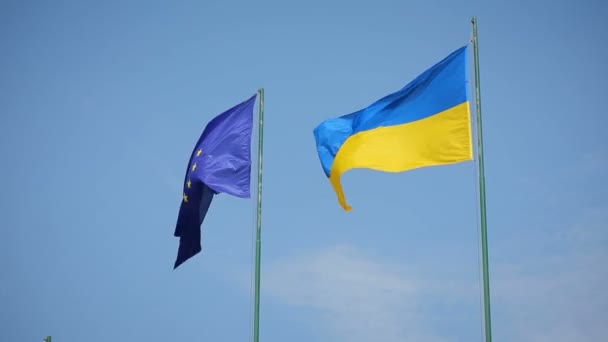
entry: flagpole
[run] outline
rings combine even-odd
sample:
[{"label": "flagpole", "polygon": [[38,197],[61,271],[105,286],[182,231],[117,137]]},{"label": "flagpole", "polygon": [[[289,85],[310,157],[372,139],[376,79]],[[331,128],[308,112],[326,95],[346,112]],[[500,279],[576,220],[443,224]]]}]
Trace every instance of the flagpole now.
[{"label": "flagpole", "polygon": [[256,244],[255,267],[255,295],[254,318],[254,342],[259,342],[259,322],[260,300],[261,250],[261,233],[262,211],[262,185],[263,163],[263,129],[264,107],[264,89],[260,88],[258,91],[259,95],[259,107],[258,142],[258,166],[257,189],[256,232]]},{"label": "flagpole", "polygon": [[483,284],[484,304],[485,342],[492,342],[491,323],[489,272],[488,252],[487,231],[486,198],[485,185],[484,162],[482,124],[481,98],[480,87],[479,53],[477,26],[477,20],[474,16],[471,20],[473,32],[474,66],[475,76],[475,89],[477,125],[478,158],[479,180],[479,192],[480,208],[482,259]]}]

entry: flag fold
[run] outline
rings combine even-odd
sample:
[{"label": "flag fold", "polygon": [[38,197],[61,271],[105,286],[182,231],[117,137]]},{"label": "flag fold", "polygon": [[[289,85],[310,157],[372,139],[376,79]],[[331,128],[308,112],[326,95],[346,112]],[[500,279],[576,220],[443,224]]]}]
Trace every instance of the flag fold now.
[{"label": "flag fold", "polygon": [[341,182],[341,175],[352,169],[363,168],[388,172],[401,172],[418,168],[467,161],[473,158],[468,76],[468,46],[464,46],[455,51],[417,77],[401,89],[384,97],[365,108],[350,114],[324,121],[314,129],[317,152],[324,171],[335,191],[341,206],[347,211],[353,209],[346,201]]},{"label": "flag fold", "polygon": [[251,158],[251,140],[253,124],[253,111],[256,95],[218,115],[208,123],[194,148],[189,160],[184,181],[182,199],[179,210],[174,236],[180,238],[177,256],[174,265],[174,269],[201,251],[201,225],[207,213],[214,196],[220,193],[225,193],[241,198],[250,198]]}]

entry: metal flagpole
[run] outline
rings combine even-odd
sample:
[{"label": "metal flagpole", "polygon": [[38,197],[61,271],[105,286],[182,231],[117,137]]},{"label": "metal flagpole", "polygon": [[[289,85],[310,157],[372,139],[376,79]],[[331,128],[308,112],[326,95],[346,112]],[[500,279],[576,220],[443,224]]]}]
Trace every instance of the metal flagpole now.
[{"label": "metal flagpole", "polygon": [[473,38],[474,60],[476,110],[477,122],[478,163],[479,173],[479,186],[481,233],[482,257],[483,286],[484,302],[484,312],[485,342],[492,342],[491,323],[490,290],[489,281],[489,272],[487,230],[486,201],[485,185],[484,164],[482,124],[481,100],[480,87],[479,55],[477,25],[477,20],[474,16],[471,21],[473,30]]},{"label": "metal flagpole", "polygon": [[263,162],[263,135],[264,101],[264,89],[260,88],[258,91],[259,95],[259,113],[258,136],[258,174],[257,187],[256,237],[255,271],[255,295],[254,318],[254,342],[259,342],[259,320],[260,298],[260,283],[261,249],[261,233],[262,211],[262,184]]}]

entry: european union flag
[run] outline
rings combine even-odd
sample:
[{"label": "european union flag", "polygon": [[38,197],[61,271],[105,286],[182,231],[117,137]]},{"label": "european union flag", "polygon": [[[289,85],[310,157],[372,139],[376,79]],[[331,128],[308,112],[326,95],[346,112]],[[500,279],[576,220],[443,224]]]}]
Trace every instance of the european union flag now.
[{"label": "european union flag", "polygon": [[241,198],[250,198],[251,156],[251,139],[253,123],[253,111],[256,95],[217,116],[208,123],[194,148],[189,161],[184,181],[183,199],[181,203],[174,236],[181,238],[174,269],[201,251],[201,226],[214,196],[220,193],[226,193]]}]

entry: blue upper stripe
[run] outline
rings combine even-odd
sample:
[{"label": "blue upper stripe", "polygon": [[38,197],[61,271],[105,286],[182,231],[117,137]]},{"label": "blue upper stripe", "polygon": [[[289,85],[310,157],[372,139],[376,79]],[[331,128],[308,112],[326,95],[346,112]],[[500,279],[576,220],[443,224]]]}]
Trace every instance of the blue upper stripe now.
[{"label": "blue upper stripe", "polygon": [[467,64],[468,60],[468,45],[458,49],[420,75],[400,90],[384,97],[362,110],[340,117],[326,120],[314,129],[314,133],[318,152],[325,174],[329,177],[335,156],[342,145],[349,137],[359,132],[373,129],[384,126],[391,126],[416,121],[444,111],[468,100]]}]

